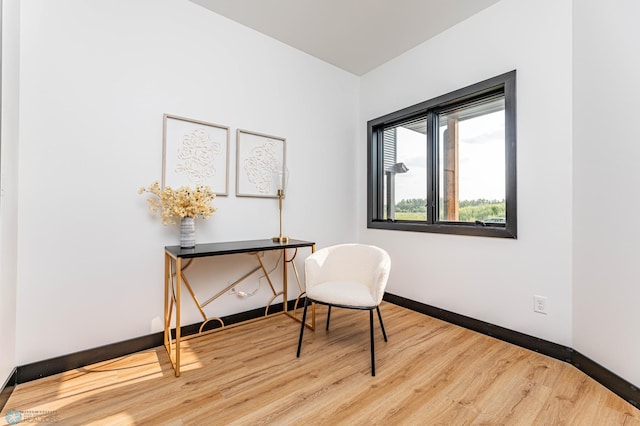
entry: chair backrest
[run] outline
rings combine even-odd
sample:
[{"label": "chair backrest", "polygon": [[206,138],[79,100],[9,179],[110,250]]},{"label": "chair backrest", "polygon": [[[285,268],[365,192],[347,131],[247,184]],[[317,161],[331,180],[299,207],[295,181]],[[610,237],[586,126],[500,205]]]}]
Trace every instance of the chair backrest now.
[{"label": "chair backrest", "polygon": [[335,245],[318,250],[305,260],[305,276],[307,289],[327,281],[354,281],[367,285],[370,289],[375,300],[379,304],[382,299],[389,275],[391,263],[388,252],[376,246],[356,243]]}]

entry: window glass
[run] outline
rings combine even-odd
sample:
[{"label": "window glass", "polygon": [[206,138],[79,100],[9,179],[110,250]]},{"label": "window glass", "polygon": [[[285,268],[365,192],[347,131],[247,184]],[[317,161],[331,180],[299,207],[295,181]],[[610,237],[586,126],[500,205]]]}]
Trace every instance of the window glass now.
[{"label": "window glass", "polygon": [[505,154],[504,95],[454,110],[438,114],[439,140],[439,221],[506,223],[505,176]]},{"label": "window glass", "polygon": [[423,118],[384,129],[384,182],[385,188],[384,219],[401,220],[427,220],[426,195],[427,178],[426,173],[427,154],[426,133],[426,119]]}]

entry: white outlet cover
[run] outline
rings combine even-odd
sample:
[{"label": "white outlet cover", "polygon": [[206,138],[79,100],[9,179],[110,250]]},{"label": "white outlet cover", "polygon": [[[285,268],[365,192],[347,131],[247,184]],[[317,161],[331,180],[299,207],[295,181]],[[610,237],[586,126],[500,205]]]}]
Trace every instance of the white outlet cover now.
[{"label": "white outlet cover", "polygon": [[548,313],[547,308],[547,298],[548,297],[535,295],[534,298],[534,312],[540,313],[542,314],[546,314]]}]

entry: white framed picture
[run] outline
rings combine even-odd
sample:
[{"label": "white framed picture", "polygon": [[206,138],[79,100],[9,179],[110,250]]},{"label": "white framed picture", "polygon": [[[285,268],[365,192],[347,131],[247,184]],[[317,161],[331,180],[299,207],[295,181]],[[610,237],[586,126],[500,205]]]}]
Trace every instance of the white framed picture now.
[{"label": "white framed picture", "polygon": [[277,198],[277,178],[285,175],[286,165],[286,152],[285,147],[286,139],[279,137],[238,129],[237,134],[237,163],[236,172],[237,176],[236,191],[236,196],[258,197]]},{"label": "white framed picture", "polygon": [[169,186],[175,189],[184,186],[194,187],[200,185],[208,185],[217,196],[228,196],[229,127],[168,114],[163,115],[163,164],[162,187]]}]

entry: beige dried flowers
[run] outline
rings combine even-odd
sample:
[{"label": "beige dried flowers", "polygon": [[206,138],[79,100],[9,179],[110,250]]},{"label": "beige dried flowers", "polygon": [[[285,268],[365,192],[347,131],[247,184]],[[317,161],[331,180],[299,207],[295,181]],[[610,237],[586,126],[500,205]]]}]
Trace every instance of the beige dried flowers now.
[{"label": "beige dried flowers", "polygon": [[157,181],[147,187],[143,187],[137,192],[140,194],[147,192],[155,195],[155,198],[148,198],[149,209],[154,212],[160,211],[163,225],[172,224],[177,224],[176,218],[192,217],[193,218],[201,217],[206,218],[210,217],[215,211],[211,204],[215,195],[209,186],[200,185],[192,189],[189,187],[181,187],[175,190],[166,185],[163,190]]}]

